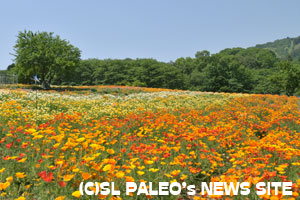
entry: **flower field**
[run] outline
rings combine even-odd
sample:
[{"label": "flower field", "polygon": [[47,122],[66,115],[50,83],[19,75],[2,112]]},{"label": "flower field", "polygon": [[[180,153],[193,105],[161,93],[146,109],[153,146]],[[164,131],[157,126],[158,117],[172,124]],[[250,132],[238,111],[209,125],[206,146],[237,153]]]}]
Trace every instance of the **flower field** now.
[{"label": "flower field", "polygon": [[[149,199],[274,199],[298,199],[300,191],[300,119],[299,98],[286,96],[212,93],[120,87],[95,87],[93,91],[51,91],[15,90],[5,89],[0,92],[0,199],[54,199],[58,200],[69,199]],[[120,196],[80,196],[78,189],[81,181],[113,182],[120,191],[126,182],[177,182],[198,185],[202,182],[251,182],[250,190],[255,191],[254,185],[259,182],[293,182],[293,195],[288,196],[270,194],[259,197],[253,191],[247,197],[231,196],[209,196],[201,195],[189,196],[183,192],[177,196],[127,196],[122,191]]]}]

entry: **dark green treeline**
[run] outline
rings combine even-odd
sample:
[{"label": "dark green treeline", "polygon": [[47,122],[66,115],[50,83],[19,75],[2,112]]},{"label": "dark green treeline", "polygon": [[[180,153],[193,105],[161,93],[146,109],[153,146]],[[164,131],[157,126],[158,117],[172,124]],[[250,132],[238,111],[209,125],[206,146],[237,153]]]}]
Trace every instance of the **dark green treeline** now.
[{"label": "dark green treeline", "polygon": [[[158,61],[154,59],[93,59],[81,60],[79,65],[71,70],[56,74],[51,83],[55,85],[116,85],[139,86],[162,88],[220,92],[229,92],[250,93],[300,95],[300,64],[299,60],[294,60],[290,57],[283,59],[279,59],[271,50],[251,47],[246,49],[238,48],[226,49],[212,55],[207,51],[196,52],[194,59],[190,57],[184,58],[179,58],[173,62],[166,63]],[[31,83],[30,77],[25,77],[20,74],[19,80],[24,83]]]}]

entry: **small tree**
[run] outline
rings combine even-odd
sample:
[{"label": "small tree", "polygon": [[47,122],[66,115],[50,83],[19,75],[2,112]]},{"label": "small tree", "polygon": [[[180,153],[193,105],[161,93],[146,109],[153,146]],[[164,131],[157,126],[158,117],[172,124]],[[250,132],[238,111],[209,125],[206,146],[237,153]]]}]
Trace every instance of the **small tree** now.
[{"label": "small tree", "polygon": [[50,89],[50,84],[55,75],[59,73],[64,73],[69,70],[72,70],[79,63],[80,59],[80,50],[69,43],[68,41],[60,39],[60,36],[54,36],[52,32],[38,32],[34,33],[31,31],[27,31],[19,32],[16,43],[14,47],[15,55],[16,69],[20,76],[31,77],[36,74],[40,77],[42,84],[43,89]]}]

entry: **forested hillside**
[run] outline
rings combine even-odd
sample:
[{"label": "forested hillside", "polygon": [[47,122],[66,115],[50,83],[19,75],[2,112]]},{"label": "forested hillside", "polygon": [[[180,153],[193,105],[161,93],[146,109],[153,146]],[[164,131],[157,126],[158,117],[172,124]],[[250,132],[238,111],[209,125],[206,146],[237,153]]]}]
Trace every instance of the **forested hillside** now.
[{"label": "forested hillside", "polygon": [[255,46],[258,48],[264,48],[269,49],[275,52],[278,57],[282,59],[289,58],[289,57],[293,59],[300,59],[300,35],[299,37],[291,38],[288,37],[284,39],[275,40],[274,42],[270,42],[263,44],[259,44]]}]

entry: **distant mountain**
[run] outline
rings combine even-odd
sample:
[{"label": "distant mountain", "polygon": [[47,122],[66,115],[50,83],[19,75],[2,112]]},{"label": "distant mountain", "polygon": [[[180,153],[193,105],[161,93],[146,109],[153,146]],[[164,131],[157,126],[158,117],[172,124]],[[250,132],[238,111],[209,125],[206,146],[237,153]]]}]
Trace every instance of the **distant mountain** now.
[{"label": "distant mountain", "polygon": [[275,52],[278,57],[282,59],[288,58],[288,56],[290,56],[294,59],[300,59],[300,35],[299,37],[291,38],[288,37],[284,39],[280,39],[273,41],[275,42],[270,42],[256,45],[257,48],[262,48],[269,49]]}]

